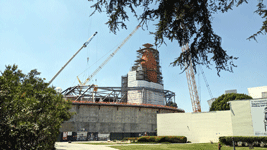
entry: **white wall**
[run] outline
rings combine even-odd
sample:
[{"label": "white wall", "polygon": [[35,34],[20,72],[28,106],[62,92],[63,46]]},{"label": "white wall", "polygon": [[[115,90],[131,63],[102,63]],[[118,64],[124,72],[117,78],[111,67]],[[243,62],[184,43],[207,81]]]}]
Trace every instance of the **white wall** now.
[{"label": "white wall", "polygon": [[233,135],[236,136],[254,136],[253,126],[252,122],[251,109],[250,104],[250,100],[236,100],[234,101],[230,101],[231,113],[232,126],[233,130]]},{"label": "white wall", "polygon": [[[141,91],[135,90],[133,91],[128,91],[127,96],[127,102],[130,103],[134,103],[141,104],[143,101],[143,96]],[[136,81],[136,71],[129,71],[128,74],[128,87],[137,87],[138,85],[138,83]]]},{"label": "white wall", "polygon": [[253,122],[254,135],[257,136],[267,136],[267,99],[260,99],[256,100],[251,100],[250,102],[251,111],[251,115]]},{"label": "white wall", "polygon": [[267,92],[267,86],[260,86],[262,87],[258,87],[248,88],[248,93],[253,99],[260,98],[264,98],[262,96],[262,92]]},{"label": "white wall", "polygon": [[[135,90],[133,91],[128,91],[127,97],[128,103],[137,103],[139,104],[144,103],[143,98],[144,100],[144,95],[146,95],[147,102],[145,103],[159,105],[164,105],[164,95],[165,94],[151,91],[146,91],[144,94],[144,91],[140,90]],[[164,90],[163,85],[157,83],[145,81],[146,80],[136,80],[136,71],[129,71],[128,76],[128,87],[144,87],[156,89],[160,89]]]},{"label": "white wall", "polygon": [[188,140],[196,143],[199,142],[208,142],[212,141],[214,142],[218,142],[218,137],[223,136],[267,136],[267,116],[265,116],[267,113],[267,99],[252,99],[250,100],[238,100],[230,101],[230,110],[226,111],[218,111],[203,113],[188,113],[178,114],[174,113],[170,114],[157,114],[157,130],[159,136],[187,136]]},{"label": "white wall", "polygon": [[231,112],[229,111],[213,111],[215,112],[199,113],[179,113],[161,114],[157,114],[157,132],[158,136],[185,136],[189,139],[187,140],[196,143],[204,143],[212,141],[214,142],[218,142],[218,138],[221,136],[229,136],[233,135],[231,116]]},{"label": "white wall", "polygon": [[232,110],[232,114],[233,134],[236,136],[266,136],[267,134],[267,130],[265,129],[267,125],[267,122],[265,121],[267,106],[267,99],[253,99],[251,100],[244,100],[232,101],[230,102]]}]

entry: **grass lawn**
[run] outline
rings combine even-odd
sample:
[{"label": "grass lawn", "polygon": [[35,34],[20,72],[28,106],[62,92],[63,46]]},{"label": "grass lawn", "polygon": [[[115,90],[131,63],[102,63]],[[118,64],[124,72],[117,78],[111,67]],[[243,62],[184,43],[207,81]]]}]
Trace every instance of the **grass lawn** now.
[{"label": "grass lawn", "polygon": [[130,145],[135,144],[160,144],[158,143],[153,143],[155,142],[147,143],[129,143],[123,142],[125,143],[121,142],[123,143],[118,142],[120,143],[115,143],[111,142],[113,143],[76,143],[79,144],[84,144],[97,145],[123,145],[121,144],[126,145],[132,144]]},{"label": "grass lawn", "polygon": [[[147,150],[218,150],[218,144],[216,143],[212,144],[208,143],[202,143],[198,144],[170,144],[152,145],[136,145],[128,144],[117,146],[111,146],[109,147],[115,148],[121,150],[138,150],[142,149]],[[221,150],[233,150],[233,147],[222,146]],[[249,150],[249,147],[236,147],[236,150]],[[267,148],[254,147],[254,150],[262,150]]]},{"label": "grass lawn", "polygon": [[117,145],[117,143],[76,143],[79,144],[84,144],[97,145]]}]

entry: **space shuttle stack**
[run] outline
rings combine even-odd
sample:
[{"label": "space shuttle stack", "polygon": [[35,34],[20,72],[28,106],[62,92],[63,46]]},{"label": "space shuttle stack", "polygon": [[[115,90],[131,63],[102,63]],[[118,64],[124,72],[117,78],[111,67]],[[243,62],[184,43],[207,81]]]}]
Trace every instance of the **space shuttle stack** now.
[{"label": "space shuttle stack", "polygon": [[[136,62],[132,69],[133,70],[128,73],[128,87],[145,87],[141,90],[128,91],[127,98],[128,103],[133,103],[142,104],[140,103],[159,105],[164,105],[164,93],[162,92],[154,91],[157,90],[164,90],[162,80],[161,71],[160,71],[158,51],[156,49],[150,48],[153,46],[150,44],[144,44],[145,48],[137,51],[139,54],[138,58],[140,58],[135,61]],[[143,89],[145,88],[149,88],[152,90]]]}]

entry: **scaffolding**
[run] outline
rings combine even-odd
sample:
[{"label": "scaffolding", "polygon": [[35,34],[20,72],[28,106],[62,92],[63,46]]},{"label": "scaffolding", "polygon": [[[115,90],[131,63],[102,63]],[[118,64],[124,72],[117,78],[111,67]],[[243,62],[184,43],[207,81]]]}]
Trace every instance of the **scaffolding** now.
[{"label": "scaffolding", "polygon": [[[143,80],[151,82],[159,83],[159,84],[163,85],[163,79],[161,69],[161,67],[159,63],[159,51],[151,47],[154,45],[148,43],[143,45],[145,48],[137,50],[137,59],[135,62],[134,66],[132,66],[132,71],[137,71],[137,80]],[[152,73],[155,73],[156,75],[154,82],[148,75]],[[152,64],[155,59],[156,64],[155,65],[157,66],[153,67],[148,67],[149,65],[152,66],[152,65],[154,66],[154,64]],[[147,60],[145,60],[145,57],[147,57]],[[149,59],[153,58],[153,61]],[[146,63],[150,63],[151,64],[146,64]],[[152,56],[149,55],[153,54],[152,55]]]},{"label": "scaffolding", "polygon": [[128,75],[124,76],[122,76],[121,79],[121,94],[124,95],[121,100],[123,102],[127,102],[127,95],[128,91],[127,93],[128,81]]},{"label": "scaffolding", "polygon": [[[96,86],[94,85],[90,85],[86,86],[78,86],[70,87],[63,91],[62,94],[66,99],[74,101],[81,101],[102,102],[122,102],[127,103],[127,91],[135,91],[137,90],[146,93],[149,91],[160,93],[164,95],[164,98],[165,104],[169,102],[175,102],[175,93],[171,91],[167,90],[163,90],[145,87],[97,87],[97,90],[95,90]],[[147,104],[148,99],[144,98],[143,101],[144,104]]]}]

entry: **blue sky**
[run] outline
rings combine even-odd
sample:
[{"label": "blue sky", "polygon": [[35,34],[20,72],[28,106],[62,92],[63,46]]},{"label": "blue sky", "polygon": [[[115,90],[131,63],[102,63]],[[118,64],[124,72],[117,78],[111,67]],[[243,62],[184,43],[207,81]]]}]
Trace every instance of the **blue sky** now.
[{"label": "blue sky", "polygon": [[[83,49],[51,84],[54,86],[64,89],[78,84],[76,76],[80,75],[79,78],[83,81],[103,62],[108,55],[93,65],[98,60],[104,55],[117,48],[122,42],[134,29],[138,24],[137,20],[130,15],[130,20],[126,22],[128,26],[128,30],[119,30],[116,35],[110,32],[106,23],[108,19],[105,13],[97,13],[91,17],[88,16],[94,11],[90,6],[94,3],[86,1],[66,1],[60,0],[56,1],[52,0],[43,1],[39,0],[35,1],[12,1],[2,0],[0,3],[0,71],[4,70],[6,65],[16,64],[24,73],[28,73],[31,69],[36,69],[40,72],[42,77],[48,82],[94,32],[99,32],[87,47]],[[247,87],[267,86],[267,57],[266,53],[267,43],[267,39],[266,35],[261,35],[257,37],[258,42],[245,40],[251,35],[258,31],[262,24],[262,20],[257,14],[253,13],[256,8],[257,1],[249,1],[249,3],[233,9],[227,13],[218,13],[213,15],[212,23],[215,33],[222,37],[222,45],[229,54],[240,58],[235,63],[238,67],[234,69],[234,73],[226,72],[222,71],[219,78],[213,64],[210,69],[202,66],[214,98],[224,94],[225,90],[237,89],[237,92],[248,94]],[[154,44],[154,37],[148,33],[155,30],[154,24],[157,22],[150,22],[148,30],[139,29],[98,74],[94,78],[91,82],[100,86],[121,86],[121,76],[127,74],[134,62],[137,55],[136,51],[146,43]],[[165,44],[158,48],[160,55],[160,64],[162,68],[164,88],[172,91],[176,93],[176,100],[178,107],[183,109],[187,112],[191,112],[192,108],[185,73],[181,73],[180,67],[173,67],[169,64],[181,54],[181,49],[176,42],[166,41],[167,47]],[[208,111],[208,106],[207,101],[211,98],[208,92],[203,78],[201,74],[196,74],[196,81],[199,91],[201,102],[202,111]],[[89,56],[89,62],[86,61]]]}]

